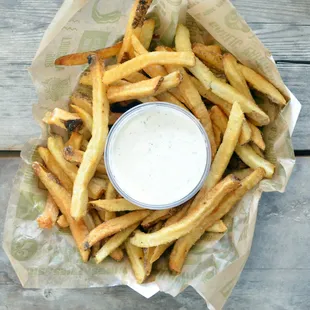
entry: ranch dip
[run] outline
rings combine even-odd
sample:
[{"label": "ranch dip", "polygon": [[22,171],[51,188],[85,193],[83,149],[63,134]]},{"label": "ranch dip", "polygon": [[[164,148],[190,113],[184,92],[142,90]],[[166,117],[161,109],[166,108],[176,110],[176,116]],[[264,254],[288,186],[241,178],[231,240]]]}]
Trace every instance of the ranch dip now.
[{"label": "ranch dip", "polygon": [[191,114],[183,109],[167,103],[151,103],[141,105],[132,109],[123,115],[111,129],[106,146],[105,159],[107,170],[111,181],[120,194],[126,199],[140,206],[152,209],[161,209],[179,205],[192,197],[200,188],[209,169],[210,161],[210,148],[208,139],[202,126]]}]

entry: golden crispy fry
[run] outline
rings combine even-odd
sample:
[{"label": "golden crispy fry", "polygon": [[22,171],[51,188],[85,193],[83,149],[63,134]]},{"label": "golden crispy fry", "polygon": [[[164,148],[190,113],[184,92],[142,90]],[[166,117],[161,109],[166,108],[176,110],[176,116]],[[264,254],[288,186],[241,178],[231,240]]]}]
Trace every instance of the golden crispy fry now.
[{"label": "golden crispy fry", "polygon": [[46,171],[41,164],[35,161],[32,165],[35,173],[40,179],[48,190],[60,210],[65,216],[69,224],[71,232],[76,243],[80,253],[83,261],[86,263],[89,257],[90,251],[83,248],[83,241],[88,234],[88,230],[83,220],[76,221],[71,217],[70,212],[71,195],[59,184],[59,180],[52,174]]},{"label": "golden crispy fry", "polygon": [[135,205],[122,198],[120,199],[106,199],[102,200],[92,201],[89,202],[91,206],[92,206],[98,210],[104,210],[112,212],[129,211],[141,210],[142,208]]},{"label": "golden crispy fry", "polygon": [[55,125],[60,127],[69,131],[78,131],[81,127],[83,124],[83,122],[79,116],[59,108],[55,108],[52,112],[47,112],[45,116],[42,120],[46,123],[50,125]]},{"label": "golden crispy fry", "polygon": [[241,131],[238,142],[241,145],[243,145],[249,142],[251,138],[252,132],[251,127],[250,129],[249,123],[245,118],[242,125]]},{"label": "golden crispy fry", "polygon": [[[164,227],[167,227],[181,220],[186,214],[189,208],[192,201],[193,200],[189,200],[182,208],[178,210],[178,212],[173,215],[169,218],[167,220],[164,225]],[[150,263],[153,263],[158,260],[165,251],[172,245],[174,241],[167,243],[156,246],[153,252],[152,256],[150,260]]]},{"label": "golden crispy fry", "polygon": [[[215,44],[213,45],[204,45],[204,50],[206,50],[210,52],[218,54],[222,54],[222,51],[220,46]],[[198,44],[196,43],[195,42],[192,46],[192,48],[193,48],[195,44]]]},{"label": "golden crispy fry", "polygon": [[265,147],[265,143],[263,139],[261,131],[254,125],[250,122],[248,122],[248,124],[250,128],[252,133],[251,138],[251,139],[260,149],[264,151],[266,146]]},{"label": "golden crispy fry", "polygon": [[282,106],[286,105],[286,101],[282,94],[268,81],[262,76],[251,69],[247,67],[240,64],[238,66],[244,77],[251,87],[266,95],[271,101],[281,106]]},{"label": "golden crispy fry", "polygon": [[[117,195],[117,192],[111,182],[109,181],[106,193],[105,194],[105,199],[109,200],[114,199],[116,199]],[[116,217],[116,213],[114,211],[110,211],[106,210],[105,215],[105,221],[107,221],[111,219]]]},{"label": "golden crispy fry", "polygon": [[254,101],[254,100],[251,93],[249,89],[246,81],[243,75],[240,71],[238,66],[237,61],[233,55],[229,54],[225,54],[223,58],[224,71],[226,76],[228,79],[230,84],[242,94],[250,100]]},{"label": "golden crispy fry", "polygon": [[112,69],[105,72],[103,79],[104,84],[108,85],[114,82],[122,79],[134,72],[138,71],[150,65],[155,64],[163,65],[170,64],[185,66],[189,67],[195,65],[195,55],[191,52],[184,52],[180,53],[176,52],[151,52],[147,54],[140,55],[122,64],[117,67]]},{"label": "golden crispy fry", "polygon": [[123,259],[124,255],[123,250],[121,248],[117,248],[110,253],[110,257],[114,259],[116,261],[121,261]]},{"label": "golden crispy fry", "polygon": [[125,245],[126,251],[137,282],[141,284],[145,279],[146,277],[146,272],[144,268],[144,256],[142,248],[134,246],[133,243],[132,245],[128,239],[125,243]]},{"label": "golden crispy fry", "polygon": [[262,168],[258,168],[250,175],[241,181],[241,186],[237,189],[233,191],[224,198],[218,206],[212,213],[205,217],[201,221],[201,225],[197,225],[190,233],[181,238],[177,240],[173,248],[169,261],[169,268],[173,271],[179,273],[182,271],[182,268],[187,255],[192,246],[199,240],[206,230],[209,227],[215,222],[220,219],[229,212],[234,205],[252,188],[264,177],[264,172]]},{"label": "golden crispy fry", "polygon": [[216,146],[216,150],[217,150],[221,143],[222,139],[222,134],[219,128],[213,123],[213,129],[215,140]]},{"label": "golden crispy fry", "polygon": [[214,222],[214,224],[206,229],[206,232],[223,233],[227,231],[227,227],[223,221],[221,220],[217,220],[219,221]]},{"label": "golden crispy fry", "polygon": [[139,72],[133,72],[133,73],[125,77],[124,79],[131,83],[136,83],[142,81],[144,81],[150,79],[143,74]]},{"label": "golden crispy fry", "polygon": [[40,228],[44,229],[45,228],[49,229],[53,227],[55,224],[56,223],[59,212],[59,209],[55,202],[50,194],[48,194],[44,210],[42,214],[37,218],[37,222]]},{"label": "golden crispy fry", "polygon": [[150,44],[152,40],[155,27],[155,20],[153,19],[148,19],[144,21],[139,38],[141,43],[147,51],[149,48]]},{"label": "golden crispy fry", "polygon": [[58,227],[65,228],[69,227],[69,224],[66,219],[64,215],[63,214],[59,216],[57,220],[57,224],[60,226]]},{"label": "golden crispy fry", "polygon": [[38,181],[38,188],[43,190],[47,190],[44,185],[40,180],[39,178]]},{"label": "golden crispy fry", "polygon": [[92,116],[92,101],[90,98],[83,94],[76,92],[70,97],[72,104],[81,108],[85,110],[88,114]]},{"label": "golden crispy fry", "polygon": [[116,86],[111,86],[108,88],[107,95],[110,103],[118,102],[133,99],[141,98],[154,95],[164,80],[165,79],[159,76],[148,80],[138,82],[133,84],[128,82],[124,83],[124,85]]},{"label": "golden crispy fry", "polygon": [[140,231],[136,231],[134,236],[130,240],[132,244],[141,247],[151,247],[168,243],[185,235],[192,230],[201,219],[201,218],[210,214],[227,194],[235,189],[240,185],[238,180],[230,174],[223,180],[210,190],[209,190],[207,195],[202,194],[198,194],[193,202],[194,206],[182,220],[167,227],[165,227],[156,232],[146,234]]},{"label": "golden crispy fry", "polygon": [[64,148],[63,153],[64,158],[71,163],[78,164],[80,164],[81,163],[83,158],[84,152],[73,148],[72,146],[68,146]]},{"label": "golden crispy fry", "polygon": [[91,72],[88,70],[87,70],[83,72],[80,77],[79,83],[83,85],[92,86],[92,79]]},{"label": "golden crispy fry", "polygon": [[210,117],[212,121],[212,123],[216,125],[223,135],[225,132],[227,127],[228,119],[227,117],[218,106],[213,106],[210,111]]},{"label": "golden crispy fry", "polygon": [[178,209],[176,208],[170,208],[172,209],[157,210],[153,212],[141,222],[142,227],[146,229],[154,225],[159,222],[159,221],[164,220],[170,217],[178,211]]},{"label": "golden crispy fry", "polygon": [[97,55],[99,59],[106,59],[117,55],[120,50],[122,46],[122,42],[119,42],[114,45],[110,47],[105,48],[94,51],[79,53],[71,54],[60,57],[55,60],[55,65],[62,65],[67,66],[78,65],[87,64],[88,62],[88,57],[93,54]]},{"label": "golden crispy fry", "polygon": [[[89,231],[93,230],[96,226],[92,216],[90,213],[87,213],[84,217],[84,221]],[[101,243],[99,242],[98,242],[92,246],[91,251],[91,255],[94,257],[100,248]]]},{"label": "golden crispy fry", "polygon": [[134,224],[139,222],[149,215],[151,211],[147,210],[143,210],[139,211],[134,211],[121,216],[115,218],[103,223],[90,232],[88,236],[84,239],[84,248],[90,248],[94,244],[99,241],[116,233]]},{"label": "golden crispy fry", "polygon": [[157,94],[156,96],[160,102],[161,101],[171,103],[176,105],[186,110],[188,110],[186,106],[175,97],[169,92],[163,92],[165,93]]},{"label": "golden crispy fry", "polygon": [[[152,1],[153,0],[135,0],[129,15],[122,46],[120,51],[117,57],[117,62],[120,63],[127,59],[131,50],[131,38],[133,34],[140,34],[145,18],[145,16],[150,5]],[[137,71],[139,70],[134,70]]]},{"label": "golden crispy fry", "polygon": [[244,169],[240,169],[232,171],[231,174],[232,174],[237,177],[237,178],[241,180],[249,176],[254,170],[250,168],[246,168]]},{"label": "golden crispy fry", "polygon": [[117,233],[108,240],[101,248],[98,252],[95,258],[96,263],[100,263],[101,262],[115,250],[121,246],[134,230],[138,227],[139,223],[136,223],[132,225],[121,231]]},{"label": "golden crispy fry", "polygon": [[218,150],[215,157],[211,167],[210,171],[206,180],[206,188],[209,189],[216,185],[222,177],[225,170],[236,147],[241,130],[242,122],[243,124],[244,117],[243,113],[237,101],[233,106],[231,111],[226,130],[223,137],[223,141]]},{"label": "golden crispy fry", "polygon": [[46,166],[59,180],[62,186],[69,192],[71,192],[73,187],[73,184],[70,178],[66,174],[56,160],[52,154],[47,148],[43,147],[38,147],[38,152],[40,156],[43,160]]},{"label": "golden crispy fry", "polygon": [[255,152],[257,154],[261,157],[264,158],[264,154],[262,150],[253,142],[250,142],[249,144]]},{"label": "golden crispy fry", "polygon": [[65,144],[65,147],[70,146],[74,149],[75,149],[79,150],[81,146],[83,138],[84,137],[80,134],[76,132],[72,132],[69,139]]},{"label": "golden crispy fry", "polygon": [[267,179],[268,178],[272,178],[273,174],[274,174],[275,166],[268,161],[256,154],[256,152],[250,147],[252,146],[246,145],[243,146],[237,145],[235,151],[242,161],[251,168],[254,169],[261,167],[265,170]]},{"label": "golden crispy fry", "polygon": [[87,129],[91,132],[92,132],[93,119],[91,115],[87,113],[84,109],[72,104],[71,103],[71,108],[77,113],[82,120]]},{"label": "golden crispy fry", "polygon": [[205,44],[198,43],[194,43],[192,49],[196,56],[198,57],[212,67],[213,67],[218,70],[222,71],[224,70],[223,63],[223,58],[221,54],[213,51],[211,51],[209,47],[204,45]]},{"label": "golden crispy fry", "polygon": [[107,175],[105,179],[97,177],[93,177],[89,183],[88,189],[89,193],[88,194],[90,199],[98,199],[102,197],[106,190],[108,185],[108,178]]},{"label": "golden crispy fry", "polygon": [[88,195],[88,189],[87,187],[94,174],[103,154],[106,139],[108,132],[109,110],[109,103],[106,94],[105,88],[102,82],[103,74],[103,68],[97,57],[93,57],[93,63],[91,66],[91,71],[93,78],[93,116],[92,137],[83,156],[83,159],[76,176],[74,183],[71,207],[71,215],[76,219],[82,218],[87,213]]}]

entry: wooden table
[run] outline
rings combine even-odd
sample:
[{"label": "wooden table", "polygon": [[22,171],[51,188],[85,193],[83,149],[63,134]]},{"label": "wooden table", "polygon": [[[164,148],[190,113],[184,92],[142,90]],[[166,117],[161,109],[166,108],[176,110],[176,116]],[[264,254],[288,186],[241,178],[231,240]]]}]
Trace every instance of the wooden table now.
[{"label": "wooden table", "polygon": [[[306,0],[234,0],[234,4],[263,42],[273,54],[285,83],[304,105],[293,136],[293,143],[297,157],[296,166],[285,194],[274,193],[264,194],[260,204],[252,252],[239,281],[224,309],[309,309],[310,297],[310,268],[308,256],[310,227],[310,195],[308,178],[310,174],[310,104],[309,96],[310,66],[310,2]],[[4,219],[12,182],[20,162],[19,151],[24,143],[31,137],[39,136],[40,128],[32,118],[32,104],[36,102],[36,95],[27,71],[43,34],[62,2],[61,0],[0,0],[0,7],[1,76],[0,125],[0,201],[2,206],[0,216]],[[175,298],[163,293],[158,294],[148,300],[126,287],[104,288],[80,290],[23,290],[6,256],[1,247],[0,252],[0,309],[153,309],[206,309],[205,302],[193,289],[189,288]],[[0,224],[0,240],[2,237],[3,219]]]}]

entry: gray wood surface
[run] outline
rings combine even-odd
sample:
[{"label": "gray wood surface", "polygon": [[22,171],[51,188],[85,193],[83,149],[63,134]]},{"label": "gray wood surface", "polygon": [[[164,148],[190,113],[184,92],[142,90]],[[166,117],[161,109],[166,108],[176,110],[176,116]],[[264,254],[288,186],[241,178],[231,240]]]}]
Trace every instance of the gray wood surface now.
[{"label": "gray wood surface", "polygon": [[[286,192],[282,194],[278,193],[264,193],[260,202],[254,239],[251,254],[240,279],[226,305],[224,309],[239,310],[258,310],[293,309],[304,310],[309,309],[310,297],[310,269],[308,251],[310,247],[310,226],[309,222],[310,214],[309,208],[310,198],[308,179],[310,172],[310,157],[298,157],[297,163]],[[124,309],[155,309],[193,309],[197,310],[206,309],[204,301],[191,287],[187,289],[175,298],[163,293],[157,294],[148,300],[126,287],[84,289],[74,290],[59,290],[53,289],[43,290],[23,289],[1,247],[0,249],[0,309],[30,309],[66,309],[107,309],[111,310]],[[21,159],[8,157],[0,159],[0,218],[4,219],[12,181]],[[0,221],[0,239],[2,239],[3,221]]]},{"label": "gray wood surface", "polygon": [[[40,133],[40,129],[32,117],[32,104],[36,103],[36,94],[27,70],[36,51],[42,36],[61,4],[62,0],[26,0],[22,1],[10,0],[0,0],[0,13],[2,17],[0,21],[0,45],[4,47],[0,49],[0,58],[2,66],[0,73],[1,82],[0,87],[1,94],[0,101],[0,150],[20,150],[25,142],[32,137],[37,137]],[[303,105],[303,109],[294,136],[294,145],[297,150],[310,149],[310,125],[308,121],[310,112],[309,93],[307,85],[309,80],[310,70],[310,18],[310,4],[309,0],[288,1],[284,0],[278,1],[265,0],[261,1],[235,0],[233,2],[261,39],[271,51],[279,65],[280,72],[288,86],[296,95]],[[280,63],[284,60],[288,63]]]}]

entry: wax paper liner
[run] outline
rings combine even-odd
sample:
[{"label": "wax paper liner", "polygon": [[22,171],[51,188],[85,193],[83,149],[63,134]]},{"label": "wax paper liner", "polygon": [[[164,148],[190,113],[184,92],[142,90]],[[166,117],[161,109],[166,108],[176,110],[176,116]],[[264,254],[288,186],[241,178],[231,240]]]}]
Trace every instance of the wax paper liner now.
[{"label": "wax paper liner", "polygon": [[[30,72],[38,94],[38,104],[33,107],[33,115],[42,127],[42,134],[40,139],[29,141],[24,147],[21,154],[23,160],[15,178],[6,218],[3,246],[23,286],[27,288],[79,288],[111,286],[125,284],[144,296],[149,297],[161,290],[174,296],[190,285],[205,299],[210,309],[221,309],[236,283],[249,255],[255,226],[258,204],[262,191],[284,191],[295,162],[291,141],[291,137],[301,106],[293,94],[285,87],[269,52],[262,44],[229,1],[225,0],[160,0],[154,1],[148,16],[156,19],[156,31],[160,36],[161,43],[172,45],[177,22],[185,23],[190,29],[192,42],[211,43],[216,40],[224,48],[236,56],[238,60],[258,71],[277,86],[290,100],[287,106],[275,120],[263,130],[267,148],[266,155],[269,160],[276,164],[276,172],[272,180],[265,180],[257,187],[247,194],[242,200],[224,219],[230,229],[224,234],[206,234],[191,250],[185,263],[182,274],[175,276],[170,274],[164,261],[160,259],[155,268],[157,272],[154,282],[137,285],[127,259],[118,264],[109,258],[97,266],[92,260],[86,264],[82,263],[71,236],[66,229],[40,230],[35,220],[45,206],[46,192],[37,188],[37,181],[29,164],[39,156],[35,150],[37,145],[46,144],[47,128],[41,121],[43,115],[56,107],[67,108],[68,98],[75,87],[83,66],[65,67],[54,67],[54,60],[64,54],[92,50],[111,45],[123,35],[130,7],[132,1],[76,0],[65,0],[45,34],[31,66]],[[268,102],[262,102],[261,106],[269,113],[274,113],[274,106]]]}]

